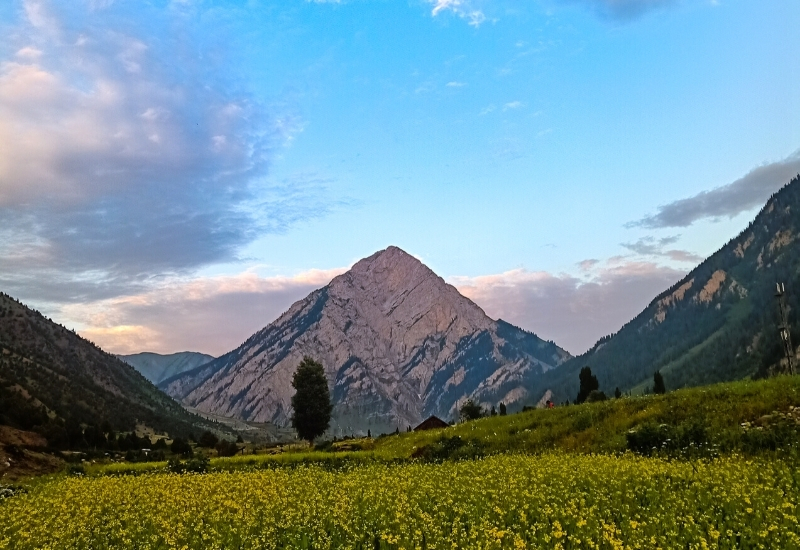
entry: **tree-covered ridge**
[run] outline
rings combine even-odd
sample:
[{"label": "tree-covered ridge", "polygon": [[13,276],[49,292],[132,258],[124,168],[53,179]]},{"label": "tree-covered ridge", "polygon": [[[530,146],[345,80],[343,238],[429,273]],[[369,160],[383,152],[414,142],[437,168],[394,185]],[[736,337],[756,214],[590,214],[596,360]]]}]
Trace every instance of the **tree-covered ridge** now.
[{"label": "tree-covered ridge", "polygon": [[188,434],[199,419],[186,412],[180,405],[157,389],[132,367],[66,328],[53,322],[5,294],[0,293],[0,424],[39,432],[49,439],[57,439],[81,425],[99,426],[105,424],[116,430],[131,431],[137,422],[171,434]]},{"label": "tree-covered ridge", "polygon": [[602,390],[611,391],[616,387],[639,390],[651,384],[654,371],[660,371],[668,390],[768,374],[769,370],[777,368],[782,357],[782,350],[778,334],[778,314],[775,292],[775,282],[785,283],[792,341],[800,342],[797,312],[800,307],[800,249],[796,244],[800,229],[800,175],[773,195],[747,228],[677,283],[654,299],[644,311],[614,334],[603,338],[588,352],[567,362],[556,371],[547,373],[538,383],[533,393],[540,395],[548,388],[553,390],[557,400],[573,399],[578,390],[578,371],[587,364],[597,376]]}]

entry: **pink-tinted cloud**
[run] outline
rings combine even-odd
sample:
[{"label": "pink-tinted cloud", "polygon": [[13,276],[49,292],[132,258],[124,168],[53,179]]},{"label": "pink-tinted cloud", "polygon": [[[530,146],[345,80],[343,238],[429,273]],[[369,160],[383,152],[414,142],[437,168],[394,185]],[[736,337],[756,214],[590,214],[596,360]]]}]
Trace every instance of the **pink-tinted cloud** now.
[{"label": "pink-tinted cloud", "polygon": [[680,279],[686,272],[652,263],[624,261],[620,263],[608,261],[599,266],[596,259],[580,263],[581,270],[590,276],[581,278],[567,274],[556,274],[518,269],[499,274],[475,277],[456,277],[449,279],[460,291],[481,306],[490,317],[503,319],[535,333],[541,337],[553,341],[573,354],[579,354],[590,348],[600,337],[614,332],[644,309],[655,296]]},{"label": "pink-tinted cloud", "polygon": [[342,269],[312,270],[290,277],[261,277],[251,271],[237,275],[177,281],[138,295],[104,300],[85,305],[79,304],[65,306],[58,316],[84,325],[78,332],[110,352],[122,354],[150,351],[164,353],[183,351],[198,351],[217,356],[234,349],[251,335],[270,323],[294,303],[315,289],[325,286],[332,278],[346,270]]}]

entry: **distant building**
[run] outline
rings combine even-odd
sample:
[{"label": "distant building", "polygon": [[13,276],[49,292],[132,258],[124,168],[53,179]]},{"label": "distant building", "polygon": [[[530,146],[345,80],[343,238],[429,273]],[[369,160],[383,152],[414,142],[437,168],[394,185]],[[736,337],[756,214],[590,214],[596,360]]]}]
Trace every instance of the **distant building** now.
[{"label": "distant building", "polygon": [[450,426],[446,422],[435,416],[431,416],[416,427],[415,426],[414,431],[420,431],[445,428]]}]

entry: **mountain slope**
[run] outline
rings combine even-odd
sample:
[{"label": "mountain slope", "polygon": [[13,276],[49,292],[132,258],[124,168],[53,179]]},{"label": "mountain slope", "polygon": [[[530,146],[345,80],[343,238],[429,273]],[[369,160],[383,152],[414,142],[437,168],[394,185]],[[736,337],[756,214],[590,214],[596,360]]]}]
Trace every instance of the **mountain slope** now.
[{"label": "mountain slope", "polygon": [[773,195],[748,227],[671,288],[655,298],[645,310],[615,334],[601,339],[592,349],[538,380],[531,389],[532,395],[540,395],[547,389],[552,389],[558,401],[575,399],[578,389],[578,371],[587,364],[598,377],[602,389],[609,393],[618,387],[624,390],[652,386],[653,371],[660,370],[669,389],[706,384],[765,374],[782,359],[782,351],[778,334],[778,310],[775,296],[776,282],[785,283],[793,343],[800,343],[797,313],[800,309],[800,248],[797,240],[800,235],[800,175]]},{"label": "mountain slope", "polygon": [[160,387],[186,404],[208,412],[286,425],[290,420],[291,376],[304,355],[310,355],[324,364],[334,400],[334,428],[344,432],[389,429],[414,425],[432,413],[448,419],[454,416],[459,403],[469,395],[488,405],[516,402],[527,397],[527,384],[570,357],[565,351],[505,322],[491,320],[482,310],[413,257],[392,246],[358,262],[352,269],[297,303],[273,323],[249,338],[242,346],[212,362],[163,382]]},{"label": "mountain slope", "polygon": [[161,392],[132,367],[69,330],[53,322],[8,296],[0,292],[0,423],[24,429],[35,429],[49,438],[53,431],[81,424],[99,425],[107,421],[116,430],[131,430],[138,421],[160,431],[167,431],[171,434],[186,435],[200,419],[188,413],[176,402]]},{"label": "mountain slope", "polygon": [[182,352],[165,355],[148,352],[143,352],[138,354],[126,355],[117,355],[122,360],[132,366],[151,382],[156,385],[164,380],[193,369],[214,359],[213,356],[196,352]]}]

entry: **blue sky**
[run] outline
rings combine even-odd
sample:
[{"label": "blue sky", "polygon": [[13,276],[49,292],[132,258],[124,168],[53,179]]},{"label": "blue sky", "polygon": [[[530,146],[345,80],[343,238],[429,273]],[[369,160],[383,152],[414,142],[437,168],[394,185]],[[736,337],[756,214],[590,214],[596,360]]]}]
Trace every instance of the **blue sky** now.
[{"label": "blue sky", "polygon": [[393,243],[415,255],[495,317],[502,317],[578,353],[637,314],[650,300],[745,227],[766,198],[800,171],[800,4],[794,1],[671,0],[387,0],[248,2],[77,0],[20,0],[0,5],[0,10],[0,176],[0,287],[115,352],[196,350],[219,354],[236,346],[301,297],[359,259]]}]

